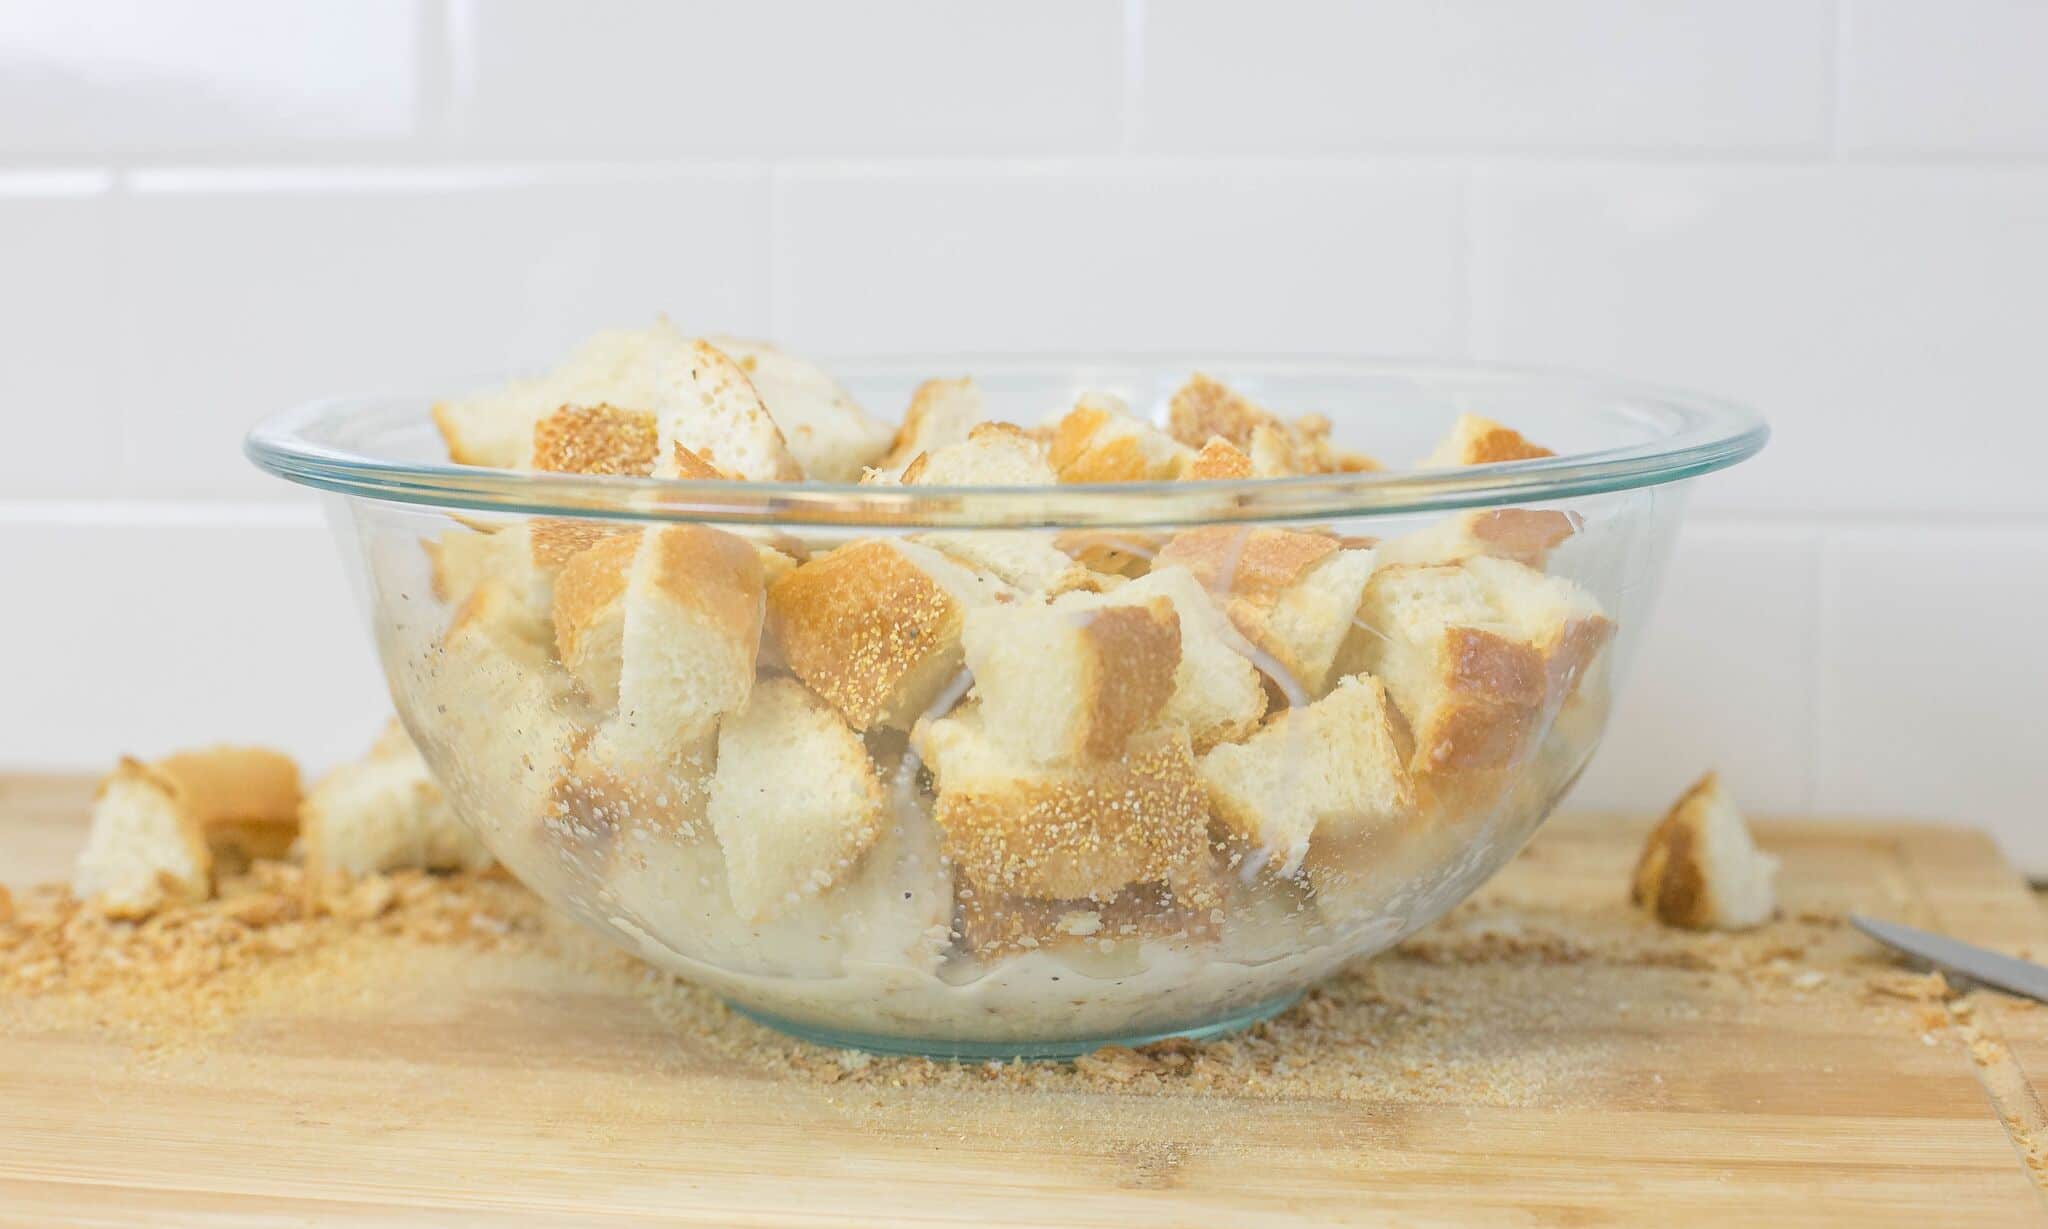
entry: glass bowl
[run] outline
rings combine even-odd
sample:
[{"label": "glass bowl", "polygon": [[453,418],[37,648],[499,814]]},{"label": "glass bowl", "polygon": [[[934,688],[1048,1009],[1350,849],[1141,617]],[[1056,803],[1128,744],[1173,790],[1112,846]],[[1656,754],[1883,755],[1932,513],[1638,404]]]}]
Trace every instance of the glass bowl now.
[{"label": "glass bowl", "polygon": [[1460,413],[1496,418],[1562,455],[1508,464],[1254,480],[974,488],[766,483],[547,474],[449,465],[423,397],[327,400],[274,417],[249,437],[250,457],[270,472],[322,490],[399,711],[457,812],[531,889],[642,958],[713,989],[750,1017],[825,1044],[958,1057],[1055,1056],[1235,1029],[1274,1013],[1342,963],[1386,948],[1467,896],[1521,847],[1592,756],[1659,586],[1690,480],[1754,454],[1767,431],[1749,412],[1700,397],[1555,372],[1342,360],[937,357],[833,364],[863,405],[886,413],[930,375],[972,373],[996,417],[1029,425],[1057,415],[1086,390],[1109,390],[1154,419],[1190,370],[1207,370],[1260,402],[1326,414],[1339,444],[1395,459],[1423,456]]}]

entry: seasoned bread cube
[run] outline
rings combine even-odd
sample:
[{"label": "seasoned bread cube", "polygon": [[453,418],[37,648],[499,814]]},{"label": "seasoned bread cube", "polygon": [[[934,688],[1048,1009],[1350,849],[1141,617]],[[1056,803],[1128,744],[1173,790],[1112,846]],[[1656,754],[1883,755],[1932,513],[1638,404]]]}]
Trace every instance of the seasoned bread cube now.
[{"label": "seasoned bread cube", "polygon": [[1180,622],[1172,603],[1163,596],[1129,603],[1062,609],[1014,604],[991,605],[968,611],[963,633],[965,659],[987,728],[1007,752],[1034,763],[1057,763],[1117,756],[1132,735],[1153,723],[1173,691],[1181,656]]},{"label": "seasoned bread cube", "polygon": [[660,431],[656,473],[663,476],[701,476],[701,466],[746,480],[794,482],[804,476],[773,416],[741,367],[723,351],[700,339],[679,343],[678,351],[670,360],[670,378],[659,387],[654,406]]},{"label": "seasoned bread cube", "polygon": [[564,405],[543,416],[534,426],[527,463],[535,471],[609,475],[648,476],[654,472],[658,449],[657,417],[650,411],[617,408],[605,403],[592,406]]},{"label": "seasoned bread cube", "polygon": [[555,620],[557,652],[599,709],[617,708],[600,733],[604,759],[617,763],[659,766],[714,732],[719,717],[744,705],[754,682],[764,620],[765,588],[759,550],[741,538],[706,526],[674,525],[647,529],[603,542],[571,561],[556,588]]},{"label": "seasoned bread cube", "polygon": [[1267,707],[1267,696],[1249,656],[1254,652],[1186,567],[1165,566],[1106,594],[1072,593],[1055,602],[1060,610],[1084,610],[1139,605],[1162,598],[1171,603],[1178,621],[1180,651],[1171,692],[1161,712],[1161,720],[1187,728],[1196,751],[1206,750],[1217,742],[1238,740],[1256,729]]},{"label": "seasoned bread cube", "polygon": [[1180,476],[1185,480],[1226,480],[1247,479],[1255,476],[1252,459],[1221,436],[1212,436],[1187,463]]},{"label": "seasoned bread cube", "polygon": [[1554,456],[1553,452],[1531,442],[1516,432],[1482,416],[1463,413],[1456,421],[1451,432],[1417,467],[1422,469],[1455,467],[1532,459]]},{"label": "seasoned bread cube", "polygon": [[1213,477],[1269,477],[1371,470],[1379,468],[1378,462],[1362,454],[1341,452],[1329,445],[1329,420],[1315,415],[1305,415],[1291,424],[1205,374],[1197,373],[1169,399],[1169,433],[1186,446],[1208,449],[1211,438],[1219,438],[1244,457],[1248,473],[1191,475]]},{"label": "seasoned bread cube", "polygon": [[938,790],[934,816],[945,837],[945,852],[954,865],[980,887],[1004,894],[1062,899],[1110,899],[1129,884],[1159,881],[1196,894],[1208,877],[1207,806],[1185,730],[1164,727],[1133,738],[1121,757],[1075,765],[1036,766],[1006,750],[992,735],[981,713],[971,704],[954,715],[918,723],[911,744],[932,770]]},{"label": "seasoned bread cube", "polygon": [[490,851],[453,813],[408,734],[394,717],[363,759],[335,768],[313,786],[299,811],[309,881],[322,886],[335,876],[351,878],[405,868],[439,870],[480,869],[492,863]]},{"label": "seasoned bread cube", "polygon": [[900,539],[864,539],[843,545],[802,564],[768,590],[768,619],[774,640],[793,673],[834,706],[854,729],[909,728],[956,679],[962,667],[961,633],[967,610],[1013,596],[1007,586],[967,570],[925,545]]},{"label": "seasoned bread cube", "polygon": [[1361,627],[1346,644],[1339,667],[1345,674],[1368,671],[1382,681],[1412,729],[1415,743],[1411,773],[1489,769],[1513,762],[1538,719],[1548,689],[1543,652],[1505,623],[1488,587],[1461,565],[1407,565],[1377,570],[1367,585],[1360,612]]},{"label": "seasoned bread cube", "polygon": [[1131,414],[1124,402],[1108,394],[1090,393],[1081,397],[1074,408],[1055,425],[1050,445],[1050,461],[1061,483],[1106,483],[1163,480],[1175,477],[1194,454],[1191,448]]},{"label": "seasoned bread cube", "polygon": [[664,319],[647,329],[605,331],[590,337],[561,365],[544,376],[519,380],[467,397],[440,402],[432,413],[453,460],[460,464],[513,468],[528,462],[535,423],[564,406],[610,406],[650,411],[682,335]]},{"label": "seasoned bread cube", "polygon": [[1421,530],[1384,541],[1376,548],[1380,565],[1405,564],[1454,563],[1481,555],[1508,559],[1540,570],[1552,550],[1576,533],[1582,522],[1577,514],[1552,510],[1504,508],[1464,511],[1445,518]]},{"label": "seasoned bread cube", "polygon": [[916,456],[965,441],[973,428],[990,418],[984,397],[970,378],[927,380],[916,391],[888,450],[876,469],[898,475]]},{"label": "seasoned bread cube", "polygon": [[867,415],[843,386],[815,364],[763,342],[717,337],[712,342],[741,367],[764,404],[806,479],[839,483],[858,481],[865,467],[875,463],[890,446],[891,428]]},{"label": "seasoned bread cube", "polygon": [[1774,879],[1780,866],[1777,859],[1757,849],[1746,823],[1714,773],[1709,772],[1684,793],[1649,837],[1632,877],[1631,900],[1666,925],[1690,929],[1743,930],[1767,922],[1775,911]]},{"label": "seasoned bread cube", "polygon": [[739,916],[751,922],[772,916],[797,899],[816,894],[844,878],[880,833],[883,793],[863,743],[826,704],[793,680],[769,679],[756,688],[745,705],[723,722],[718,734],[717,764],[710,790],[709,819],[725,857],[728,889]]},{"label": "seasoned bread cube", "polygon": [[941,486],[1012,486],[1051,485],[1059,481],[1040,443],[1014,424],[993,422],[975,425],[963,441],[921,453],[905,467],[899,480],[906,485]]},{"label": "seasoned bread cube", "polygon": [[265,749],[223,747],[177,754],[147,765],[124,756],[95,793],[91,824],[72,879],[75,893],[111,917],[145,917],[166,903],[207,899],[211,894],[215,858],[224,851],[241,856],[282,856],[296,834],[300,787],[297,767],[288,757]]},{"label": "seasoned bread cube", "polygon": [[1377,679],[1347,677],[1328,695],[1307,706],[1283,709],[1246,742],[1218,744],[1201,758],[1200,773],[1218,821],[1256,848],[1270,852],[1281,875],[1294,874],[1308,850],[1311,839],[1345,841],[1411,813],[1416,797],[1405,768],[1399,721]]},{"label": "seasoned bread cube", "polygon": [[1351,634],[1364,588],[1376,564],[1370,549],[1343,548],[1337,539],[1323,534],[1221,525],[1184,532],[1167,543],[1156,563],[1185,565],[1219,601],[1238,630],[1268,658],[1261,664],[1298,703],[1326,691],[1339,650]]}]

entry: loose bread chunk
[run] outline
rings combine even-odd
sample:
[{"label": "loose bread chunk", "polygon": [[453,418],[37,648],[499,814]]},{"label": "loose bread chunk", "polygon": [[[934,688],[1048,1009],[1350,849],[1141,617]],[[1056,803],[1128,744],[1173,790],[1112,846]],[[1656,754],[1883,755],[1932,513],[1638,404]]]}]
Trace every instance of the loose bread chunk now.
[{"label": "loose bread chunk", "polygon": [[1060,609],[1011,603],[987,606],[968,611],[963,633],[964,652],[986,727],[1007,752],[1033,763],[1052,764],[1119,755],[1132,735],[1152,724],[1173,692],[1181,657],[1180,621],[1171,600],[1157,597],[1128,603]]},{"label": "loose bread chunk", "polygon": [[1050,461],[1061,483],[1108,483],[1165,480],[1177,476],[1194,454],[1193,449],[1131,414],[1122,400],[1108,394],[1090,393],[1082,396],[1073,409],[1055,425],[1050,444]]},{"label": "loose bread chunk", "polygon": [[1417,800],[1404,764],[1398,720],[1379,681],[1356,676],[1345,679],[1328,695],[1305,707],[1283,709],[1246,742],[1217,745],[1201,758],[1200,773],[1218,821],[1258,849],[1269,852],[1280,875],[1291,875],[1299,868],[1312,839],[1346,841],[1410,814]]},{"label": "loose bread chunk", "polygon": [[1174,669],[1173,688],[1161,712],[1161,721],[1185,727],[1197,752],[1221,742],[1242,739],[1256,728],[1267,707],[1267,695],[1250,657],[1256,650],[1242,638],[1187,567],[1166,565],[1107,594],[1073,593],[1058,599],[1056,608],[1070,611],[1141,605],[1161,598],[1171,603],[1178,621],[1180,654]]},{"label": "loose bread chunk", "polygon": [[583,342],[567,360],[547,375],[519,380],[467,397],[436,404],[432,413],[453,460],[460,464],[515,468],[529,460],[534,424],[564,406],[610,406],[633,410],[654,409],[659,387],[668,377],[669,360],[683,337],[664,319],[647,329],[602,331]]},{"label": "loose bread chunk", "polygon": [[172,755],[149,765],[124,756],[96,792],[91,824],[73,876],[74,892],[111,917],[144,918],[166,903],[208,899],[216,858],[224,854],[243,858],[284,856],[296,834],[300,789],[297,765],[280,753],[257,748],[221,747]]},{"label": "loose bread chunk", "polygon": [[1739,930],[1752,928],[1768,921],[1775,911],[1774,881],[1780,862],[1757,848],[1743,818],[1714,773],[1708,772],[1681,796],[1648,839],[1632,877],[1631,900],[1665,925],[1696,930]]},{"label": "loose bread chunk", "polygon": [[934,812],[951,862],[979,886],[1002,894],[1060,899],[1110,899],[1130,884],[1159,881],[1198,896],[1208,876],[1207,807],[1185,730],[1161,727],[1131,740],[1123,756],[1076,765],[1040,766],[1008,752],[991,734],[981,713],[971,703],[952,716],[918,723],[911,744],[932,770],[938,794]]},{"label": "loose bread chunk", "polygon": [[1492,420],[1477,415],[1462,414],[1456,421],[1451,432],[1417,467],[1422,469],[1455,467],[1542,458],[1556,455],[1548,449],[1533,443],[1514,431]]},{"label": "loose bread chunk", "polygon": [[1338,653],[1352,631],[1360,600],[1376,562],[1372,549],[1343,547],[1337,539],[1324,534],[1218,525],[1185,532],[1168,541],[1156,563],[1186,566],[1223,606],[1234,625],[1266,658],[1259,664],[1299,703],[1326,691]]},{"label": "loose bread chunk", "polygon": [[1221,436],[1211,436],[1188,462],[1181,475],[1184,480],[1224,480],[1247,479],[1255,476],[1251,458]]},{"label": "loose bread chunk", "polygon": [[744,480],[797,482],[805,476],[771,413],[740,365],[713,344],[700,339],[682,342],[669,363],[671,378],[659,387],[654,406],[660,431],[656,473],[665,476],[699,475],[700,465]]},{"label": "loose bread chunk", "polygon": [[335,877],[349,878],[407,868],[437,870],[480,869],[491,864],[493,857],[478,837],[455,816],[404,727],[394,717],[363,759],[336,767],[313,786],[299,811],[309,881],[322,886]]},{"label": "loose bread chunk", "polygon": [[993,422],[975,425],[963,441],[920,453],[904,469],[899,480],[906,485],[939,486],[1018,486],[1051,485],[1059,481],[1040,443],[1014,424]]},{"label": "loose bread chunk", "polygon": [[1540,570],[1553,550],[1577,532],[1583,521],[1577,514],[1555,510],[1506,508],[1464,511],[1445,518],[1421,530],[1381,542],[1377,551],[1381,565],[1405,564],[1454,563],[1477,556],[1499,557]]},{"label": "loose bread chunk", "polygon": [[920,453],[928,453],[965,441],[974,427],[990,419],[986,401],[971,378],[927,380],[916,390],[887,452],[876,468],[887,473],[898,474]]},{"label": "loose bread chunk", "polygon": [[806,479],[838,483],[853,482],[890,447],[892,429],[868,415],[845,388],[814,363],[764,342],[720,337],[712,342],[742,368],[782,435]]},{"label": "loose bread chunk", "polygon": [[769,679],[756,688],[745,705],[725,721],[719,730],[717,763],[709,797],[709,820],[724,855],[731,900],[742,919],[756,921],[771,917],[796,900],[819,893],[845,878],[879,834],[883,810],[883,792],[863,743],[824,702],[790,679]]},{"label": "loose bread chunk", "polygon": [[1003,583],[971,572],[925,545],[901,539],[862,539],[834,549],[799,566],[768,590],[768,620],[776,644],[795,675],[835,707],[854,729],[908,728],[954,683],[962,670],[961,634],[967,610],[1015,596]]}]

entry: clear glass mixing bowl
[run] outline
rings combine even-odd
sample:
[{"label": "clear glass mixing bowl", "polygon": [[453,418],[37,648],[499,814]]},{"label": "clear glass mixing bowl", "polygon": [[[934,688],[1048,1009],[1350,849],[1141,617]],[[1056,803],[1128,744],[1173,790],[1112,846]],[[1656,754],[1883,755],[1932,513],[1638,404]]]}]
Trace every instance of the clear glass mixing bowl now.
[{"label": "clear glass mixing bowl", "polygon": [[1650,611],[1691,479],[1754,454],[1767,431],[1749,412],[1704,398],[1554,372],[1337,360],[933,358],[832,364],[865,406],[900,407],[927,375],[972,372],[998,417],[1030,425],[1057,415],[1084,390],[1109,390],[1155,418],[1178,381],[1200,367],[1259,401],[1327,414],[1336,443],[1392,459],[1423,456],[1461,412],[1499,419],[1561,455],[1513,464],[1280,479],[1016,488],[845,486],[540,474],[449,465],[423,398],[332,399],[277,416],[250,436],[249,455],[268,471],[321,490],[401,715],[458,813],[531,889],[646,960],[717,990],[747,1015],[825,1043],[950,1056],[1072,1055],[1103,1044],[1216,1034],[1273,1014],[1343,962],[1384,949],[1459,902],[1519,849],[1588,763]]}]

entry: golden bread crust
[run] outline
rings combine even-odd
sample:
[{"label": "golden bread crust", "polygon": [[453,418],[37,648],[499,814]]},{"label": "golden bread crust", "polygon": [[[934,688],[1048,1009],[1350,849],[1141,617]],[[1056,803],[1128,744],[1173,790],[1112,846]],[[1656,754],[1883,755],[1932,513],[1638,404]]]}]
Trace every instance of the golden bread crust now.
[{"label": "golden bread crust", "polygon": [[600,475],[651,476],[657,456],[658,433],[656,416],[650,411],[621,409],[605,404],[590,406],[565,405],[540,420],[534,427],[531,459],[534,470]]},{"label": "golden bread crust", "polygon": [[899,716],[904,680],[922,672],[936,655],[950,652],[956,658],[964,611],[958,600],[885,539],[869,539],[843,545],[794,569],[768,591],[768,621],[772,635],[792,671],[830,704],[856,729],[867,729]]}]

